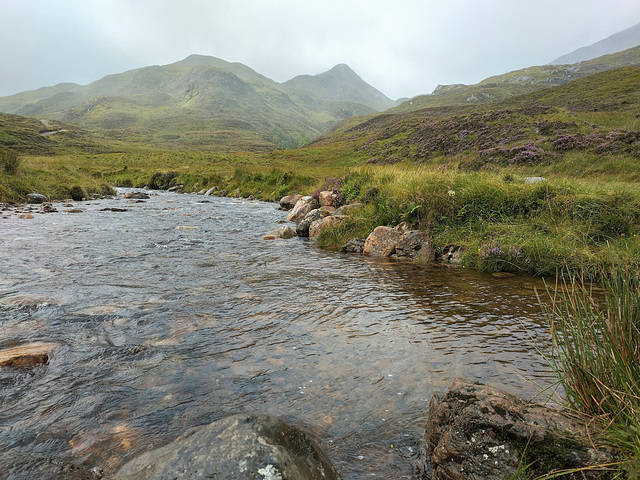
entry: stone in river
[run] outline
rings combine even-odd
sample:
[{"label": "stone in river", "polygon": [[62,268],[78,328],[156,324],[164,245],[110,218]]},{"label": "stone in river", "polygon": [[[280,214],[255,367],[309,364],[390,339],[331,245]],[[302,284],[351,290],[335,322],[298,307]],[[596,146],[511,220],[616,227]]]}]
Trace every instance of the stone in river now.
[{"label": "stone in river", "polygon": [[257,480],[284,480],[337,480],[341,477],[313,439],[301,429],[278,418],[265,415],[253,415],[242,414],[229,417],[207,425],[190,429],[172,443],[158,449],[143,454],[124,465],[114,476],[113,480],[139,480],[146,479],[167,480],[194,479]]},{"label": "stone in river", "polygon": [[41,342],[0,350],[0,366],[11,367],[21,367],[23,368],[32,367],[39,364],[44,364],[48,363],[49,357],[49,352],[59,344],[53,343]]},{"label": "stone in river", "polygon": [[37,193],[29,193],[31,194],[27,194],[27,203],[34,204],[41,204],[48,201],[47,197],[41,194]]}]

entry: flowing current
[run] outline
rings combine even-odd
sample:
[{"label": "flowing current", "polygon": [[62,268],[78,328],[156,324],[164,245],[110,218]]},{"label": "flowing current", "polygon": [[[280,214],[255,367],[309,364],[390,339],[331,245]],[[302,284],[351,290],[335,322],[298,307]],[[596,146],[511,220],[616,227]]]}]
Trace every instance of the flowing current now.
[{"label": "flowing current", "polygon": [[459,268],[423,267],[322,250],[305,239],[266,241],[260,238],[287,216],[273,204],[234,199],[152,192],[147,201],[116,199],[57,205],[58,213],[36,214],[34,219],[21,219],[15,214],[0,214],[0,349],[35,342],[56,342],[48,363],[28,370],[0,366],[0,479],[65,478],[101,469],[106,477],[137,454],[167,444],[189,428],[242,412],[274,414],[311,431],[344,478],[420,479],[422,474],[419,455],[432,393],[445,391],[457,375],[484,382],[528,398],[554,382],[553,374],[536,349],[549,333],[534,290],[544,288],[538,279],[484,275]]}]

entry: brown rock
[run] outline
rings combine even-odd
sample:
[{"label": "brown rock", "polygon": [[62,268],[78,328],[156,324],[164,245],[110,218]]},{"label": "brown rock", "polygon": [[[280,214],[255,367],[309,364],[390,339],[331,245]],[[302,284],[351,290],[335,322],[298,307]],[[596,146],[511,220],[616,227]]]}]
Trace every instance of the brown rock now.
[{"label": "brown rock", "polygon": [[401,236],[401,232],[396,229],[384,226],[380,226],[375,228],[373,232],[366,239],[363,251],[365,255],[384,257],[389,257],[395,252],[397,243]]},{"label": "brown rock", "polygon": [[283,226],[278,228],[271,231],[262,237],[263,240],[286,239],[292,238],[296,236],[296,231],[289,226]]},{"label": "brown rock", "polygon": [[33,219],[35,218],[33,214],[25,213],[21,214],[19,216],[20,219]]},{"label": "brown rock", "polygon": [[[526,475],[532,478],[544,475],[553,470],[577,469],[609,462],[613,456],[607,449],[595,450],[590,441],[584,423],[559,410],[532,403],[492,387],[474,383],[468,380],[456,379],[446,396],[435,394],[431,401],[425,436],[426,452],[436,478],[443,480],[495,480],[514,477],[519,464],[530,465]],[[590,470],[570,474],[563,478],[597,479],[604,478],[606,472]]]},{"label": "brown rock", "polygon": [[0,366],[17,367],[32,367],[38,364],[44,364],[48,363],[49,357],[49,352],[59,344],[40,342],[31,344],[0,350]]}]

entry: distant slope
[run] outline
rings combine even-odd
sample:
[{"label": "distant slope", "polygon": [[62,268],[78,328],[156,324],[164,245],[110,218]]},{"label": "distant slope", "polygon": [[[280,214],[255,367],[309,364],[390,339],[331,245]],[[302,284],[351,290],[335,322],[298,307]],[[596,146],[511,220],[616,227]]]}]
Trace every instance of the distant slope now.
[{"label": "distant slope", "polygon": [[360,103],[371,107],[378,111],[382,111],[395,106],[395,102],[365,82],[347,65],[339,64],[328,71],[318,75],[300,75],[282,84],[289,91],[295,89],[308,93],[312,92],[324,100],[331,101],[347,101]]},{"label": "distant slope", "polygon": [[111,149],[105,146],[101,140],[78,128],[64,123],[52,121],[42,121],[32,118],[0,113],[0,150],[6,149],[14,151],[19,154],[40,155],[49,155],[71,151],[78,151],[96,153],[110,151]]},{"label": "distant slope", "polygon": [[393,112],[408,112],[426,108],[459,105],[469,105],[499,102],[510,97],[540,90],[549,86],[565,84],[573,80],[611,69],[640,64],[640,47],[636,47],[611,55],[606,55],[598,58],[577,64],[556,66],[552,65],[531,67],[488,78],[475,85],[457,85],[439,86],[432,94],[419,96],[412,99],[391,110]]},{"label": "distant slope", "polygon": [[[305,144],[338,122],[350,116],[372,113],[387,106],[386,97],[360,79],[349,67],[341,66],[294,86],[278,84],[244,65],[202,55],[192,55],[181,61],[168,65],[147,67],[107,76],[86,86],[64,84],[0,98],[0,111],[26,116],[68,122],[90,130],[100,131],[115,139],[170,148],[214,150],[270,150],[277,147],[292,148]],[[316,92],[318,84],[324,86]]]},{"label": "distant slope", "polygon": [[598,158],[610,154],[640,158],[640,122],[637,117],[640,106],[640,65],[602,72],[564,84],[505,99],[499,102],[459,106],[441,106],[409,112],[385,112],[360,118],[349,119],[312,143],[313,147],[325,146],[336,156],[345,156],[345,150],[369,163],[384,164],[406,161],[419,162],[448,162],[466,169],[490,169],[494,166],[533,164],[544,161],[549,162],[568,150],[588,152]]},{"label": "distant slope", "polygon": [[589,46],[580,48],[575,51],[560,57],[550,63],[550,65],[560,65],[577,63],[589,60],[605,55],[617,53],[640,45],[640,24],[638,24],[608,37]]}]

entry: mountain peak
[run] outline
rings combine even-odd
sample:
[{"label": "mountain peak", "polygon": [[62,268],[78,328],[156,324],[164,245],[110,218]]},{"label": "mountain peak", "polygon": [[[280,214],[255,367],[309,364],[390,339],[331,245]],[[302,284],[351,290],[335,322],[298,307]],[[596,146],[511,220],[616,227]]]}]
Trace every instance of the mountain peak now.
[{"label": "mountain peak", "polygon": [[325,100],[332,101],[343,101],[360,103],[378,111],[382,111],[395,106],[395,102],[367,83],[350,67],[343,63],[336,65],[329,70],[317,75],[300,75],[282,84],[286,87],[311,92]]}]

